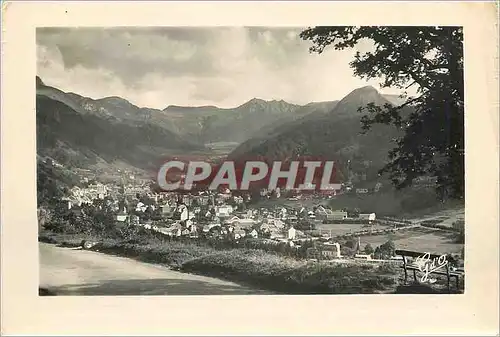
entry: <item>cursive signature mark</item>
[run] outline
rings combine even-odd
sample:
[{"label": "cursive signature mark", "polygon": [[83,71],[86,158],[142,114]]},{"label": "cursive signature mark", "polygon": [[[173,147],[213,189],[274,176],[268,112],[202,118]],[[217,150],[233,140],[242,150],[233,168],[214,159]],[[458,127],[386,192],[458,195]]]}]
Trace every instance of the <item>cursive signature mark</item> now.
[{"label": "cursive signature mark", "polygon": [[438,279],[428,277],[432,272],[437,271],[445,267],[448,263],[446,255],[442,255],[431,259],[430,253],[426,253],[423,255],[418,257],[415,263],[418,267],[420,271],[425,274],[420,278],[422,283],[428,282],[429,283],[435,283]]}]

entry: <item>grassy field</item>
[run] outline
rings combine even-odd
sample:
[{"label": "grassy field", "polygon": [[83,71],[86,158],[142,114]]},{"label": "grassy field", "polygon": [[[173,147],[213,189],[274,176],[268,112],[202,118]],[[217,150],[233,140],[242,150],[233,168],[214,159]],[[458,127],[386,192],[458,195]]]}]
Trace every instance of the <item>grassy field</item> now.
[{"label": "grassy field", "polygon": [[340,224],[322,224],[316,225],[316,229],[320,230],[324,232],[325,231],[331,232],[331,236],[339,236],[370,229],[371,227],[374,230],[381,229],[385,229],[389,227],[375,224],[372,226],[365,224]]},{"label": "grassy field", "polygon": [[[145,262],[163,265],[179,271],[221,278],[246,285],[285,294],[364,294],[397,293],[446,293],[444,279],[439,278],[439,282],[431,287],[423,285],[402,284],[403,276],[402,270],[392,263],[374,264],[357,261],[330,263],[315,263],[283,256],[257,249],[240,248],[232,249],[216,249],[201,243],[171,241],[147,234],[126,242],[110,238],[99,239],[99,244],[90,249],[103,253],[126,257]],[[69,235],[44,232],[39,235],[39,241],[72,247],[79,246],[82,239],[98,239],[84,237],[80,235]]]},{"label": "grassy field", "polygon": [[454,242],[455,233],[446,231],[425,228],[416,228],[414,229],[402,230],[391,234],[371,236],[363,236],[360,238],[362,247],[368,243],[373,247],[376,247],[384,243],[390,239],[394,241],[396,249],[403,249],[423,252],[427,252],[440,254],[451,253],[460,253],[464,245],[460,244]]},{"label": "grassy field", "polygon": [[447,214],[452,210],[456,212],[457,210],[464,209],[465,205],[463,201],[452,201],[442,202],[438,201],[433,189],[410,190],[408,189],[403,191],[384,191],[374,194],[344,194],[336,196],[330,199],[314,199],[288,200],[286,198],[263,200],[256,203],[256,207],[260,207],[287,206],[297,208],[324,205],[329,206],[335,210],[346,208],[351,209],[359,208],[363,213],[369,213],[373,212],[380,216],[386,216],[411,219],[429,216],[429,214]]},{"label": "grassy field", "polygon": [[[358,208],[363,212],[374,212],[380,216],[392,216],[399,217],[427,209],[425,212],[433,211],[437,207],[441,206],[434,196],[432,191],[420,192],[404,191],[400,192],[392,191],[385,191],[374,194],[344,194],[336,196],[330,199],[312,199],[288,200],[283,198],[279,199],[263,200],[257,204],[262,207],[269,206],[284,205],[299,208],[303,206],[310,207],[321,204],[330,206],[333,209],[341,209],[345,208],[352,209]],[[420,206],[410,202],[414,198],[419,199]]]},{"label": "grassy field", "polygon": [[210,149],[215,153],[220,155],[229,153],[236,148],[239,144],[240,143],[232,142],[216,142],[212,143],[208,143],[204,145]]},{"label": "grassy field", "polygon": [[441,202],[436,198],[434,190],[430,189],[422,189],[418,190],[406,189],[408,190],[397,191],[391,190],[373,194],[355,195],[357,194],[346,194],[338,196],[330,201],[330,206],[334,209],[350,208],[351,209],[358,208],[363,212],[374,212],[379,216],[389,216],[403,218],[411,218],[420,217],[446,210],[465,207],[463,201],[453,201]]}]

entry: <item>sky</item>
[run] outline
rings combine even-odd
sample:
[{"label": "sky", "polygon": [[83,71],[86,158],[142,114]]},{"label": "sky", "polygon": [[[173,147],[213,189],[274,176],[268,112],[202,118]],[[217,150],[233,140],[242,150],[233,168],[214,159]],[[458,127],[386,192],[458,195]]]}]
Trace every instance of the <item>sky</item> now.
[{"label": "sky", "polygon": [[[212,105],[225,108],[238,106],[253,98],[268,100],[284,100],[291,103],[299,104],[340,99],[356,88],[371,85],[380,90],[378,81],[367,82],[354,76],[349,64],[357,50],[363,52],[372,49],[368,43],[361,44],[350,50],[340,51],[328,48],[321,54],[309,53],[311,42],[300,39],[298,34],[306,28],[248,27],[213,27],[209,28],[179,27],[126,27],[122,28],[37,28],[37,75],[41,77],[44,83],[67,92],[73,92],[96,99],[111,96],[119,96],[138,106],[161,109],[171,105],[193,106]],[[398,93],[384,88],[383,93],[391,94]]]}]

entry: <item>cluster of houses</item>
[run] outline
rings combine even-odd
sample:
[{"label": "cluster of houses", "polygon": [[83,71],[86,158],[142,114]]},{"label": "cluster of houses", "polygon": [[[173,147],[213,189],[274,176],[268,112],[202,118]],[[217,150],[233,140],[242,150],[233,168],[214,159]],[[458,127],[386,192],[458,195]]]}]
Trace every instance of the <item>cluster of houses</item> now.
[{"label": "cluster of houses", "polygon": [[[286,242],[292,245],[302,240],[311,239],[311,234],[304,223],[319,223],[349,220],[349,214],[345,211],[333,210],[325,206],[319,206],[311,208],[301,207],[281,206],[249,208],[250,196],[233,195],[229,189],[223,189],[217,192],[209,191],[200,191],[194,194],[164,193],[154,193],[144,186],[132,184],[125,184],[105,185],[100,183],[86,184],[86,187],[74,187],[66,200],[68,204],[68,209],[77,210],[82,203],[92,204],[97,200],[102,200],[101,204],[114,211],[114,220],[119,224],[128,224],[154,230],[167,236],[174,237],[201,237],[230,238],[236,240],[246,237],[277,242]],[[370,221],[375,220],[375,213],[359,214],[359,219]],[[278,198],[282,193],[278,190],[271,192]],[[262,195],[269,195],[269,191],[262,190]]]},{"label": "cluster of houses", "polygon": [[[155,199],[154,205],[146,205],[139,201],[133,204],[130,212],[125,205],[116,214],[115,220],[122,223],[126,223],[154,230],[168,236],[175,237],[193,237],[205,236],[222,238],[227,237],[237,240],[246,237],[289,242],[292,246],[294,241],[310,238],[306,230],[298,224],[304,221],[318,222],[339,221],[348,219],[348,213],[344,211],[334,211],[324,206],[320,206],[309,209],[302,207],[298,209],[286,206],[251,208],[243,207],[245,199],[240,196],[232,196],[224,191],[218,194],[201,193],[197,195],[175,195],[168,197],[163,196],[162,200]],[[140,215],[150,209],[156,212],[157,216],[156,220],[146,219]],[[369,214],[360,214],[359,217],[370,221],[375,220],[375,213]]]},{"label": "cluster of houses", "polygon": [[70,191],[70,195],[63,199],[68,202],[68,209],[71,209],[75,205],[81,206],[84,203],[91,203],[94,199],[99,199],[103,200],[107,195],[108,197],[109,190],[107,186],[101,183],[91,184],[84,188],[79,187],[75,185]]},{"label": "cluster of houses", "polygon": [[239,207],[228,204],[191,206],[186,205],[180,197],[180,202],[173,204],[167,203],[158,207],[161,220],[153,221],[141,221],[141,217],[136,214],[144,209],[143,203],[137,203],[134,214],[129,214],[125,208],[116,214],[116,221],[124,222],[154,230],[169,236],[182,236],[197,237],[201,235],[215,237],[229,236],[237,240],[244,237],[294,240],[299,237],[305,237],[304,233],[295,229],[293,225],[298,219],[296,212],[290,211],[283,207],[270,210],[264,208],[243,210]]},{"label": "cluster of houses", "polygon": [[[247,197],[234,195],[228,190],[223,190],[216,193],[206,191],[195,194],[187,194],[169,193],[155,194],[148,191],[131,196],[122,186],[112,186],[95,183],[83,188],[76,187],[71,190],[71,199],[68,197],[68,208],[76,211],[82,202],[96,205],[105,205],[114,212],[114,219],[118,225],[123,224],[136,226],[155,231],[169,237],[230,239],[236,241],[246,238],[250,238],[259,242],[274,244],[285,243],[291,247],[299,248],[306,241],[315,241],[314,248],[307,249],[307,256],[312,259],[341,259],[340,244],[331,237],[318,236],[314,234],[315,230],[307,228],[303,223],[347,223],[353,219],[353,215],[344,210],[333,210],[323,205],[312,207],[296,207],[284,205],[261,207],[249,206]],[[375,213],[364,213],[355,215],[355,220],[362,220],[368,223],[376,220]],[[103,201],[96,204],[95,199]]]},{"label": "cluster of houses", "polygon": [[[335,211],[323,206],[316,207],[314,212],[310,212],[309,216],[315,218],[324,222],[328,222],[341,221],[348,220],[349,218],[348,212],[344,211]],[[362,213],[357,216],[358,220],[368,221],[370,223],[376,220],[376,213]]]},{"label": "cluster of houses", "polygon": [[364,194],[373,193],[377,193],[381,190],[382,186],[382,183],[378,182],[377,182],[373,188],[356,188],[355,191],[356,194]]}]

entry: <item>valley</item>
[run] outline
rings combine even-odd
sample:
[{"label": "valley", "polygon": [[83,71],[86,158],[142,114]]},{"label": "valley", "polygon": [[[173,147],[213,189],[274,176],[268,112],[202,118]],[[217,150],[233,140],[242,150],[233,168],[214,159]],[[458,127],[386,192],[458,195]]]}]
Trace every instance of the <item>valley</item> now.
[{"label": "valley", "polygon": [[[400,134],[396,128],[382,125],[375,126],[368,134],[362,134],[359,109],[369,103],[378,105],[399,104],[404,100],[394,95],[382,95],[375,88],[368,86],[356,89],[342,99],[325,102],[314,102],[301,106],[280,100],[266,101],[259,99],[253,99],[234,108],[220,108],[213,106],[192,107],[169,105],[163,110],[138,107],[120,97],[93,99],[73,93],[67,93],[44,84],[43,80],[37,76],[37,151],[39,158],[49,158],[71,170],[75,168],[86,169],[107,181],[121,181],[125,175],[133,174],[147,180],[153,180],[159,167],[167,157],[177,156],[238,159],[259,156],[276,159],[311,155],[335,161],[337,165],[337,181],[350,182],[353,190],[333,198],[318,201],[335,208],[361,208],[388,215],[400,215],[413,211],[430,207],[436,203],[431,186],[417,187],[406,191],[394,191],[388,178],[377,173],[386,162],[389,150],[394,147],[394,141]],[[356,188],[371,191],[367,194],[355,193]],[[374,195],[373,190],[377,184],[383,187]],[[291,202],[282,198],[278,203],[287,204]]]},{"label": "valley", "polygon": [[163,110],[138,107],[119,97],[92,99],[73,93],[67,93],[46,85],[37,76],[37,146],[39,155],[49,157],[61,163],[84,168],[106,167],[110,170],[122,163],[141,170],[154,171],[165,156],[199,154],[217,157],[239,158],[246,156],[261,155],[271,158],[287,157],[295,155],[319,155],[335,159],[339,162],[342,175],[346,175],[346,161],[351,160],[351,179],[372,180],[377,179],[377,171],[384,162],[391,145],[391,136],[396,135],[387,128],[376,130],[369,135],[360,135],[360,115],[356,110],[367,102],[385,104],[390,102],[371,87],[357,89],[340,101],[314,102],[301,106],[281,101],[268,101],[253,99],[232,109],[223,109],[212,106],[194,107],[169,106]]},{"label": "valley", "polygon": [[[333,195],[306,195],[254,198],[247,207],[251,209],[278,209],[283,207],[297,211],[302,208],[315,210],[320,205],[333,210],[357,210],[362,213],[376,213],[378,217],[413,218],[419,213],[430,214],[458,206],[449,202],[444,204],[438,202],[432,184],[422,183],[408,189],[396,192],[387,178],[378,174],[379,169],[386,163],[389,150],[394,146],[394,140],[400,135],[399,130],[383,125],[377,126],[367,134],[361,134],[361,113],[359,109],[369,103],[377,105],[399,104],[401,100],[393,95],[385,96],[370,86],[356,89],[340,100],[311,103],[301,106],[282,101],[254,99],[232,109],[223,109],[213,106],[187,107],[170,105],[163,110],[140,108],[119,97],[92,99],[69,93],[47,86],[37,77],[37,150],[39,157],[39,200],[51,193],[61,196],[79,184],[82,176],[109,185],[120,194],[117,186],[126,184],[138,194],[149,193],[158,167],[167,157],[235,159],[254,157],[288,159],[303,156],[315,156],[334,161],[337,165],[337,181],[342,183],[342,189]],[[379,246],[392,239],[398,246],[411,249],[425,249],[433,247],[441,251],[459,253],[463,245],[452,243],[446,234],[434,229],[416,228],[391,233],[360,235],[361,244]],[[366,225],[325,223],[317,222],[315,228],[332,236],[358,235],[365,230]],[[56,161],[60,171],[46,165],[47,158]],[[384,230],[389,227],[382,225],[371,225],[370,230]],[[55,189],[46,179],[59,182],[63,187]],[[74,170],[80,170],[78,174],[72,175]]]}]

